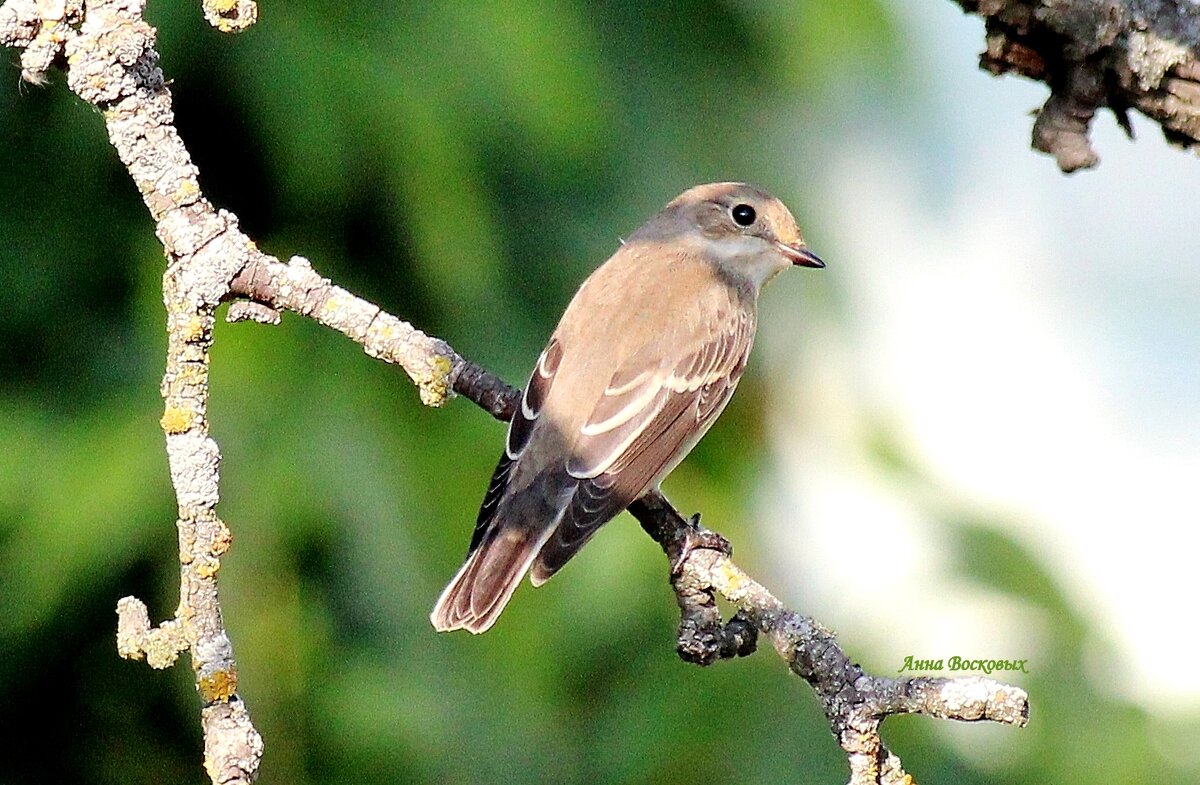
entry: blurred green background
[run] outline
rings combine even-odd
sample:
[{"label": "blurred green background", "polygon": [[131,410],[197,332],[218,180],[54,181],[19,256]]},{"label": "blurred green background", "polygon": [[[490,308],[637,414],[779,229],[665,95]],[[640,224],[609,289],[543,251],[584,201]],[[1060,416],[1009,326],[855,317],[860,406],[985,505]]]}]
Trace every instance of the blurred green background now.
[{"label": "blurred green background", "polygon": [[[929,110],[897,10],[886,2],[798,3],[491,3],[265,3],[257,26],[235,38],[207,28],[197,3],[150,3],[180,127],[211,201],[238,214],[244,229],[274,255],[305,254],[324,275],[449,342],[460,352],[519,384],[576,285],[639,223],[687,185],[722,178],[762,182],[793,207],[830,274],[798,274],[764,299],[763,311],[800,312],[815,334],[846,333],[853,310],[836,268],[855,261],[834,239],[824,193],[801,183],[830,181],[830,153],[857,122],[897,115],[916,139]],[[661,554],[626,515],[608,527],[560,577],[536,592],[524,588],[487,636],[434,635],[426,613],[459,562],[502,439],[502,427],[465,401],[427,411],[400,370],[372,361],[339,336],[287,314],[281,327],[220,324],[213,350],[211,428],[224,453],[221,513],[236,537],[221,573],[224,606],[250,710],[267,743],[261,782],[827,783],[845,781],[845,765],[807,686],[788,675],[771,652],[702,670],[682,664],[672,652],[676,616]],[[100,116],[71,96],[58,73],[46,89],[19,85],[12,50],[0,94],[0,281],[0,622],[0,783],[203,783],[196,697],[187,664],[162,672],[116,657],[114,604],[134,593],[162,620],[178,601],[174,507],[158,421],[165,336],[159,289],[163,256],[138,195],[106,142]],[[953,573],[1042,615],[1035,653],[1019,638],[1002,656],[1037,656],[1031,674],[1013,677],[1033,695],[1033,724],[1021,731],[895,717],[884,734],[922,783],[1144,782],[1148,772],[1200,776],[1167,742],[1198,729],[1194,712],[1165,718],[1098,685],[1083,660],[1100,623],[1064,593],[1063,578],[1003,528],[1003,516],[957,498],[926,473],[906,441],[889,428],[858,435],[877,469],[910,488],[945,529]],[[765,449],[771,363],[756,362],[720,425],[666,484],[671,497],[732,539],[743,567],[775,586],[784,574],[755,523],[759,479],[772,465]],[[882,672],[904,657],[989,656],[990,652],[885,651],[844,634],[843,646]],[[787,603],[820,616],[821,607],[779,585]],[[767,332],[797,347],[807,339],[777,327]],[[1033,157],[1019,144],[1005,154]]]}]

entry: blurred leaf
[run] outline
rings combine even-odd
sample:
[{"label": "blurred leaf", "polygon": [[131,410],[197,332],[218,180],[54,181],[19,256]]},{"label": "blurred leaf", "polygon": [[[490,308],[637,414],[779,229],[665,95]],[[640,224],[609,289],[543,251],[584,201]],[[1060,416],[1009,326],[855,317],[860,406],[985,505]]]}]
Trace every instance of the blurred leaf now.
[{"label": "blurred leaf", "polygon": [[962,571],[973,579],[997,591],[1028,602],[1051,613],[1060,622],[1074,616],[1065,598],[1043,565],[1013,538],[1004,534],[997,527],[957,520],[948,530],[957,551],[957,564]]}]

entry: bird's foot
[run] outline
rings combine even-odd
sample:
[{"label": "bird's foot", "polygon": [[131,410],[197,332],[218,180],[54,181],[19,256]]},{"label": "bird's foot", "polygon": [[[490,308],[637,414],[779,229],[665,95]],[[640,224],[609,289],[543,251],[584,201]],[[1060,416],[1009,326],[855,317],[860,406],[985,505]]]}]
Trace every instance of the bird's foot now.
[{"label": "bird's foot", "polygon": [[688,525],[677,555],[672,561],[671,578],[678,577],[682,571],[683,566],[694,550],[699,549],[706,549],[718,551],[727,557],[732,556],[732,546],[730,542],[717,532],[704,528],[700,523],[700,514],[696,513],[687,521]]}]

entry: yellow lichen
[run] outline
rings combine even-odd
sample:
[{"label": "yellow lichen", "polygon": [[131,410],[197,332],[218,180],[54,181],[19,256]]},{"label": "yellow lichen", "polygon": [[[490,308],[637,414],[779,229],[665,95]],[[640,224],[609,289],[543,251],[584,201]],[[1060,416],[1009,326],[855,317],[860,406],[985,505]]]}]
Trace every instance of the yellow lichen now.
[{"label": "yellow lichen", "polygon": [[188,178],[180,181],[173,196],[176,201],[181,203],[194,198],[200,193],[198,185],[194,180]]},{"label": "yellow lichen", "polygon": [[210,553],[214,556],[219,556],[227,552],[232,543],[232,535],[231,531],[223,521],[219,520],[217,522],[219,528],[217,534],[210,546]]},{"label": "yellow lichen", "polygon": [[452,364],[449,358],[439,355],[429,359],[430,373],[424,378],[416,379],[419,389],[421,399],[424,404],[436,408],[446,403],[450,396],[449,374],[452,368]]},{"label": "yellow lichen", "polygon": [[254,14],[248,14],[242,17],[227,18],[223,17],[219,20],[216,26],[219,31],[225,33],[240,32],[253,24],[256,18],[256,10]]},{"label": "yellow lichen", "polygon": [[167,405],[159,424],[167,434],[179,434],[187,431],[192,425],[195,419],[194,412],[177,406]]},{"label": "yellow lichen", "polygon": [[322,304],[321,309],[325,314],[335,313],[344,307],[344,300],[336,294],[330,294]]},{"label": "yellow lichen", "polygon": [[182,364],[176,377],[175,381],[179,384],[196,386],[204,384],[207,378],[207,367],[202,363],[192,362]]},{"label": "yellow lichen", "polygon": [[237,675],[234,669],[219,670],[210,675],[199,678],[197,686],[201,697],[206,703],[225,702],[235,695],[237,690]]},{"label": "yellow lichen", "polygon": [[187,644],[182,638],[180,627],[175,620],[165,622],[158,627],[148,631],[142,639],[142,647],[144,651],[147,664],[156,669],[164,669],[171,666],[178,659],[178,654],[186,648]]},{"label": "yellow lichen", "polygon": [[739,569],[734,566],[727,560],[723,560],[718,566],[719,573],[721,577],[723,585],[721,588],[728,594],[733,595],[737,595],[744,591],[747,586],[747,579],[745,574]]},{"label": "yellow lichen", "polygon": [[197,576],[206,579],[211,579],[219,571],[220,565],[220,560],[216,558],[204,558],[199,560],[192,569]]},{"label": "yellow lichen", "polygon": [[205,337],[205,321],[200,315],[191,315],[181,327],[180,335],[184,341],[189,343],[199,341]]}]

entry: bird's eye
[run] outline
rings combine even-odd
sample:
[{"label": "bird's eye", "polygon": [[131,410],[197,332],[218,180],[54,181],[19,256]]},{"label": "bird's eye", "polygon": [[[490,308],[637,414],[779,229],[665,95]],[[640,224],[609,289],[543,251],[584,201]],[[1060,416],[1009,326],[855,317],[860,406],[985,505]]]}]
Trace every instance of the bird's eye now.
[{"label": "bird's eye", "polygon": [[733,207],[731,211],[731,215],[734,221],[740,226],[747,227],[753,224],[756,219],[756,212],[752,206],[743,203]]}]

